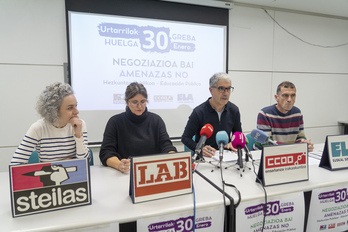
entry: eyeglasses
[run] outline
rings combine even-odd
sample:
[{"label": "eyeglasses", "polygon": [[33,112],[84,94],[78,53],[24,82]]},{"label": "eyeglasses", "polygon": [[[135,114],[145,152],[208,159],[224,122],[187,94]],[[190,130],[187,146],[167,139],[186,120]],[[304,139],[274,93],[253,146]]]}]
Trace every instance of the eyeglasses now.
[{"label": "eyeglasses", "polygon": [[135,107],[137,107],[139,104],[141,106],[146,105],[147,101],[148,100],[143,100],[139,102],[135,100],[134,101],[130,101],[131,104]]},{"label": "eyeglasses", "polygon": [[221,86],[217,87],[215,86],[211,86],[211,88],[216,88],[220,93],[224,93],[226,90],[229,94],[229,92],[233,92],[234,88],[235,87],[229,86],[231,87],[225,87]]}]

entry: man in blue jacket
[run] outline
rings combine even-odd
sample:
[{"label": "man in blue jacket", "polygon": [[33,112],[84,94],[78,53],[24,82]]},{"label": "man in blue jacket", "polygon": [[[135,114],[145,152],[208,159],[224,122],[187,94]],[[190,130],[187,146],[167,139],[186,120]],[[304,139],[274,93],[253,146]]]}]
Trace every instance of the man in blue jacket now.
[{"label": "man in blue jacket", "polygon": [[[210,157],[214,156],[216,149],[218,149],[218,144],[216,144],[216,133],[220,131],[226,131],[229,136],[237,131],[242,132],[239,108],[234,104],[229,101],[230,95],[234,88],[231,85],[231,81],[227,73],[216,73],[209,79],[209,90],[211,94],[207,101],[206,101],[195,108],[189,117],[187,124],[183,133],[181,141],[185,145],[190,149],[194,151],[199,140],[201,128],[208,123],[212,125],[214,129],[212,136],[207,139],[202,150],[203,156]],[[230,149],[235,150],[229,142],[225,147],[225,149]],[[192,140],[193,136],[195,136],[195,140]]]}]

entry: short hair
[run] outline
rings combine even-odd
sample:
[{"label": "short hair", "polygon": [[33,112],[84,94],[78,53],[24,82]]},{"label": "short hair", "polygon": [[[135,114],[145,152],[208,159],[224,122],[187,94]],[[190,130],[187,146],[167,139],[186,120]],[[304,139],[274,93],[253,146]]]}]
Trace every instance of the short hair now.
[{"label": "short hair", "polygon": [[54,125],[58,122],[59,115],[59,111],[65,96],[73,94],[73,90],[69,84],[56,82],[52,84],[47,86],[46,86],[45,90],[40,95],[36,105],[36,109],[39,114],[46,120],[50,123]]},{"label": "short hair", "polygon": [[223,72],[218,72],[220,73],[216,73],[210,78],[209,82],[209,86],[211,87],[216,85],[218,81],[223,80],[227,81],[231,83],[231,80],[228,74]]},{"label": "short hair", "polygon": [[276,94],[278,95],[281,90],[282,87],[287,88],[295,89],[296,91],[296,87],[295,86],[292,82],[288,81],[284,81],[280,83],[277,88]]},{"label": "short hair", "polygon": [[146,98],[146,99],[148,98],[147,91],[143,84],[141,84],[137,82],[133,82],[127,86],[125,93],[125,101],[128,102],[128,100],[134,97],[138,94],[140,94]]}]

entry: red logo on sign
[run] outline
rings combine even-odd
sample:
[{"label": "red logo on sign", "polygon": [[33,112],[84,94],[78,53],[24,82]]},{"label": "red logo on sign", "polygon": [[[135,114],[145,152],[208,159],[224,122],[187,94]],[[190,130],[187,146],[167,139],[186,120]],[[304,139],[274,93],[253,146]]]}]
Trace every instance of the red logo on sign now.
[{"label": "red logo on sign", "polygon": [[306,164],[306,157],[305,153],[295,153],[293,154],[285,154],[273,156],[270,156],[266,157],[265,161],[266,163],[265,164],[266,168],[275,168],[289,166],[299,165]]},{"label": "red logo on sign", "polygon": [[135,171],[138,175],[135,175],[135,189],[136,187],[135,196],[138,197],[178,190],[190,188],[191,184],[191,175],[189,175],[191,171],[189,158],[177,158],[175,159],[168,159],[157,161],[141,162],[134,164]]},{"label": "red logo on sign", "polygon": [[329,224],[328,229],[332,229],[336,227],[335,226],[336,224],[334,222],[333,224]]}]

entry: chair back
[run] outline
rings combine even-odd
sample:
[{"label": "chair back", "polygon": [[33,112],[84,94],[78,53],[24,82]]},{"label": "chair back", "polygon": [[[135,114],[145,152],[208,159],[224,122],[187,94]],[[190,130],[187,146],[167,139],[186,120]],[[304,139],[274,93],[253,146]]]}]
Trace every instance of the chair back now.
[{"label": "chair back", "polygon": [[28,161],[28,163],[39,163],[39,159],[38,154],[36,150],[34,150],[31,155]]},{"label": "chair back", "polygon": [[[36,150],[34,150],[31,155],[28,161],[28,163],[39,163],[39,159],[38,154]],[[88,148],[90,153],[90,163],[89,161],[90,166],[93,166],[94,164],[93,152],[92,151],[90,148]]]},{"label": "chair back", "polygon": [[[194,154],[194,151],[193,151],[190,149],[185,145],[184,146],[184,151],[191,151],[191,156],[195,155]],[[195,134],[192,138],[192,140],[195,140]]]},{"label": "chair back", "polygon": [[88,147],[90,154],[90,164],[89,162],[90,166],[92,166],[94,165],[94,159],[92,150],[89,148]]}]

